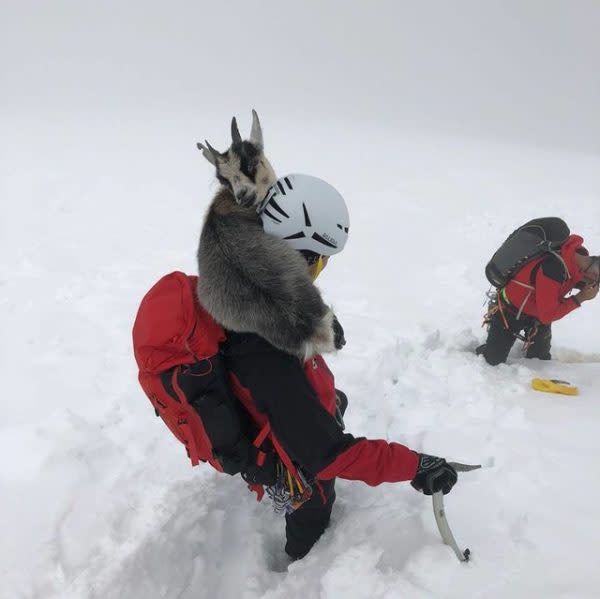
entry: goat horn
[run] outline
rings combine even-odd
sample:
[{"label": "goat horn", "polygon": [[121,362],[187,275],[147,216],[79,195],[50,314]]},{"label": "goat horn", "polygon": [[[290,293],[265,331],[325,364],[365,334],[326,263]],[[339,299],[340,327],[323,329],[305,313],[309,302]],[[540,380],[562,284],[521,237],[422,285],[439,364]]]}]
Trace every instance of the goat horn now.
[{"label": "goat horn", "polygon": [[208,149],[215,158],[216,159],[219,157],[220,153],[213,147],[211,145],[206,139],[205,142],[205,143]]},{"label": "goat horn", "polygon": [[235,117],[232,118],[231,127],[231,134],[232,140],[234,144],[243,142],[238,128],[237,122]]},{"label": "goat horn", "polygon": [[259,119],[257,113],[253,108],[252,112],[253,118],[251,133],[250,137],[250,141],[261,148],[263,147],[263,138],[262,131]]},{"label": "goat horn", "polygon": [[202,151],[203,155],[209,162],[215,166],[217,165],[218,152],[205,140],[206,146],[199,142],[197,144],[197,148]]}]

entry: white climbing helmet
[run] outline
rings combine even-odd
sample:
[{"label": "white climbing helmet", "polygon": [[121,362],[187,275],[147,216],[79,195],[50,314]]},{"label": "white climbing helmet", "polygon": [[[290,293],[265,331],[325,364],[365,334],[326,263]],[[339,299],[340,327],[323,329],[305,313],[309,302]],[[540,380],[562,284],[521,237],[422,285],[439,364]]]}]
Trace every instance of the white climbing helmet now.
[{"label": "white climbing helmet", "polygon": [[277,180],[269,190],[258,210],[262,220],[264,231],[286,241],[296,250],[307,250],[323,256],[330,256],[342,251],[348,238],[349,216],[346,204],[340,193],[331,185],[316,177],[303,174],[291,174]]}]

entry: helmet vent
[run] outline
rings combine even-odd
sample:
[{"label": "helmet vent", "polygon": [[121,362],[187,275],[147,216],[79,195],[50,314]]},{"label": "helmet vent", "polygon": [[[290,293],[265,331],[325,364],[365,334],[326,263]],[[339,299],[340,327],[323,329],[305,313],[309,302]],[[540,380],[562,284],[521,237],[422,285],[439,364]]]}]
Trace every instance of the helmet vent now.
[{"label": "helmet vent", "polygon": [[278,218],[268,211],[268,209],[264,209],[263,213],[273,220],[279,223],[283,222]]},{"label": "helmet vent", "polygon": [[284,181],[285,181],[289,189],[292,190],[293,188],[291,183],[288,177],[284,177]]},{"label": "helmet vent", "polygon": [[305,233],[303,232],[299,232],[294,234],[293,234],[283,238],[283,239],[287,240],[298,239],[306,237]]},{"label": "helmet vent", "polygon": [[280,192],[284,195],[286,195],[285,189],[284,188],[281,182],[282,181],[277,181],[277,185],[280,190]]},{"label": "helmet vent", "polygon": [[303,207],[305,223],[306,226],[309,227],[311,226],[311,222],[305,205],[304,202],[302,205]]},{"label": "helmet vent", "polygon": [[279,205],[273,197],[268,204],[273,207],[279,213],[286,218],[289,218],[289,216]]}]

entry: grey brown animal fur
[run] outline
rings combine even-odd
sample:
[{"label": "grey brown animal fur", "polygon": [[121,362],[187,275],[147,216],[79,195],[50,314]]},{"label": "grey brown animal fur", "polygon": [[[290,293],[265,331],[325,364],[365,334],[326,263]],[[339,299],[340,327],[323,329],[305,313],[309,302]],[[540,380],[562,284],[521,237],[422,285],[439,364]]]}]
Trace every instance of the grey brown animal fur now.
[{"label": "grey brown animal fur", "polygon": [[[206,142],[206,146],[199,145],[204,155],[217,169],[217,177],[222,184],[211,203],[205,218],[197,253],[199,277],[198,284],[198,297],[204,308],[225,328],[233,331],[255,333],[264,338],[277,348],[305,359],[315,354],[334,351],[333,313],[324,303],[309,274],[306,262],[300,253],[290,247],[286,242],[264,232],[256,209],[269,187],[276,179],[275,174],[263,154],[262,133],[255,111],[252,132],[250,141],[241,141],[235,120],[232,121],[232,145],[226,153],[219,153]],[[248,156],[258,167],[253,178],[252,170],[247,168]],[[244,177],[242,186],[235,186],[237,176]],[[261,178],[270,178],[267,187]],[[258,183],[255,174],[260,171]]]}]

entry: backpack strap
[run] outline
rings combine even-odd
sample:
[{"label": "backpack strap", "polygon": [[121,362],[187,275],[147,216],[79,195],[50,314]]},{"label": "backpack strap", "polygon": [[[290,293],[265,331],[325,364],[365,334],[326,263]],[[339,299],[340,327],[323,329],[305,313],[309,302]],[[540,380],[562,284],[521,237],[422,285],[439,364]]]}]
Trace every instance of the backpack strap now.
[{"label": "backpack strap", "polygon": [[267,437],[271,431],[271,426],[268,421],[262,428],[257,436],[254,441],[253,444],[256,448],[260,447]]},{"label": "backpack strap", "polygon": [[[553,255],[559,262],[563,269],[562,278],[562,282],[564,282],[570,278],[570,272],[566,263],[562,256],[556,251],[548,250],[548,254],[543,257],[533,268],[530,275],[530,284],[535,287],[535,281],[540,268],[544,268],[544,265],[548,265],[547,260]],[[554,279],[553,272],[552,274],[548,273],[549,277]]]},{"label": "backpack strap", "polygon": [[544,260],[545,259],[541,259],[532,269],[530,275],[530,284],[533,288],[534,287],[537,275],[538,272],[541,267]]},{"label": "backpack strap", "polygon": [[[533,284],[524,283],[516,279],[513,279],[509,282],[518,285],[527,289],[528,291],[516,315],[516,319],[519,320],[522,314],[524,308],[527,302],[531,296],[535,288],[534,288]],[[512,305],[508,298],[506,294],[506,287],[503,287],[500,291],[500,298],[498,299],[503,299],[507,305]],[[506,319],[501,311],[505,326],[508,330],[508,325]],[[501,303],[499,300],[499,306]],[[535,279],[535,276],[532,278]],[[537,266],[533,268],[537,268]]]},{"label": "backpack strap", "polygon": [[555,251],[551,251],[550,253],[556,257],[562,265],[564,269],[564,275],[563,282],[564,282],[570,278],[571,276],[568,266],[566,262],[559,252]]},{"label": "backpack strap", "polygon": [[264,463],[266,458],[266,454],[260,448],[260,447],[270,433],[271,431],[271,426],[268,421],[262,428],[257,436],[253,442],[254,447],[258,450],[257,457],[256,461],[258,466],[262,466]]},{"label": "backpack strap", "polygon": [[[190,424],[186,418],[180,418],[177,423],[185,433],[188,440],[187,446],[186,445],[192,465],[195,466],[199,464],[199,452],[196,444],[194,435]],[[171,380],[172,387],[180,401],[183,405],[190,405],[185,395],[178,382],[177,378],[181,370],[181,366],[178,366],[173,369]]]},{"label": "backpack strap", "polygon": [[518,311],[516,318],[519,320],[526,304],[535,289],[535,283],[538,272],[544,265],[549,257],[553,256],[557,258],[564,269],[563,282],[570,278],[570,273],[566,262],[558,252],[548,249],[548,255],[544,256],[532,269],[530,274],[529,285],[513,278],[512,282],[528,289],[529,290]]}]

